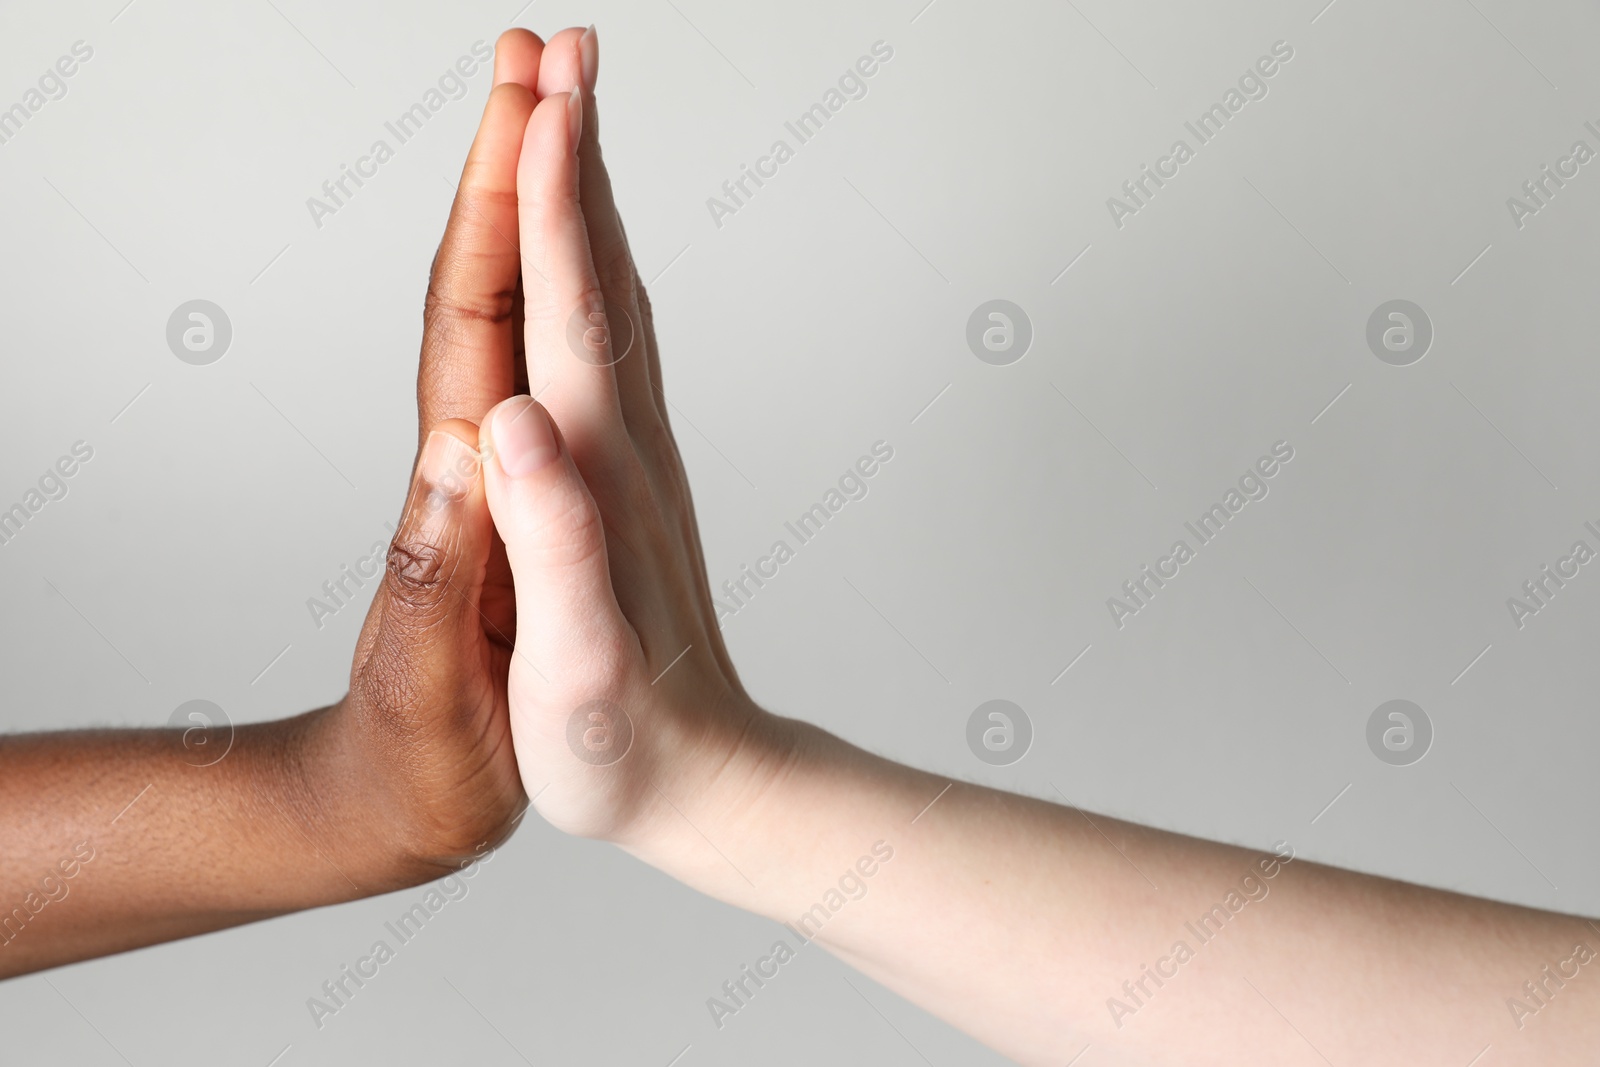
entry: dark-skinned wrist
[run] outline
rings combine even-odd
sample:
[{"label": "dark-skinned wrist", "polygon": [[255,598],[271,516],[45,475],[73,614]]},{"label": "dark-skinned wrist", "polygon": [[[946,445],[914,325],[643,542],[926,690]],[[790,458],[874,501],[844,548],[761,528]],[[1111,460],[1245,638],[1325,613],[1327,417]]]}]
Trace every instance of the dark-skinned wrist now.
[{"label": "dark-skinned wrist", "polygon": [[338,703],[298,717],[283,785],[289,800],[286,810],[328,866],[337,868],[351,884],[352,897],[374,895],[419,884],[448,872],[422,853],[406,798],[395,795],[395,787],[382,773],[382,760],[375,764],[359,713],[348,696]]},{"label": "dark-skinned wrist", "polygon": [[426,791],[431,777],[423,763],[429,752],[427,740],[391,731],[392,718],[354,692],[338,703],[313,714],[301,745],[299,786],[307,816],[318,824],[328,849],[350,858],[352,879],[373,894],[424,883],[458,871],[503,841],[513,826],[513,814],[498,800],[465,810],[457,806],[471,791],[445,795]]}]

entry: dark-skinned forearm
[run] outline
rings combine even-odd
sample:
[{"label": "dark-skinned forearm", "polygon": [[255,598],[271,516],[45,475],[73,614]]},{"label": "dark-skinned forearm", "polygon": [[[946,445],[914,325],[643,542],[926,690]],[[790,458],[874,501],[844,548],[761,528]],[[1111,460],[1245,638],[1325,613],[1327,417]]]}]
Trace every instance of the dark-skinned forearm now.
[{"label": "dark-skinned forearm", "polygon": [[385,891],[429,876],[394,860],[395,844],[369,814],[374,805],[341,754],[341,709],[338,705],[285,720],[238,727],[223,758],[202,767],[178,730],[110,730],[24,735],[0,739],[0,974],[9,976]]}]

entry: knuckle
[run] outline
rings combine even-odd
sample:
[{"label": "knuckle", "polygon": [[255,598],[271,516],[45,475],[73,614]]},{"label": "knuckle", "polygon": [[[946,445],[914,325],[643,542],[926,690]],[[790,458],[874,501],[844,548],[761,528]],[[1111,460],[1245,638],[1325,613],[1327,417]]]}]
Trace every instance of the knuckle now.
[{"label": "knuckle", "polygon": [[641,315],[647,325],[652,321],[652,308],[647,286],[641,280],[636,286],[636,297],[641,310]]},{"label": "knuckle", "polygon": [[635,269],[629,248],[622,240],[614,237],[599,243],[594,252],[597,275],[604,289],[629,298],[633,296]]},{"label": "knuckle", "polygon": [[424,322],[426,328],[452,330],[477,324],[500,325],[512,321],[516,306],[517,291],[514,284],[492,289],[472,286],[464,281],[456,267],[443,266],[437,268],[428,288],[424,305]]},{"label": "knuckle", "polygon": [[390,597],[404,606],[414,609],[431,609],[441,600],[449,582],[449,555],[442,546],[411,537],[397,537],[390,547],[385,565],[385,585]]},{"label": "knuckle", "polygon": [[629,422],[629,432],[634,441],[641,464],[652,471],[671,465],[669,460],[676,455],[675,443],[670,432],[662,421],[653,405],[649,411]]},{"label": "knuckle", "polygon": [[597,277],[582,279],[572,296],[572,303],[575,308],[584,309],[593,312],[605,313],[606,303],[603,290]]},{"label": "knuckle", "polygon": [[519,198],[516,189],[493,186],[494,165],[484,160],[475,160],[468,165],[460,186],[460,192],[454,207],[453,218],[458,217],[465,222],[488,224],[484,216],[488,212],[484,209],[491,209],[498,212],[513,211],[517,208]]},{"label": "knuckle", "polygon": [[605,543],[603,523],[597,507],[581,493],[562,494],[560,502],[554,505],[544,525],[543,549],[546,562],[559,567],[582,567],[603,551]]}]

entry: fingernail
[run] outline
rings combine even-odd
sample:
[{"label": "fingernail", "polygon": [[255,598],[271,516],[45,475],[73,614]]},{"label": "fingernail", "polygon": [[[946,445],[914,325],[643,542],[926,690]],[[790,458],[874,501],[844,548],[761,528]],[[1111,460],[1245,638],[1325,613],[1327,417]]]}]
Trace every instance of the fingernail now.
[{"label": "fingernail", "polygon": [[434,493],[453,498],[465,497],[477,479],[479,470],[479,455],[473,448],[452,434],[441,431],[433,431],[427,436],[418,464],[420,477]]},{"label": "fingernail", "polygon": [[530,397],[522,396],[505,402],[495,411],[491,426],[491,437],[500,468],[509,478],[525,477],[554,460],[559,452],[552,425],[544,409]]},{"label": "fingernail", "polygon": [[576,153],[581,137],[583,125],[582,93],[579,87],[575,87],[569,92],[568,111],[570,142],[572,149]]},{"label": "fingernail", "polygon": [[598,48],[597,31],[595,25],[590,25],[580,38],[579,48],[582,77],[585,86],[590,93],[594,93],[597,82],[599,55]]}]

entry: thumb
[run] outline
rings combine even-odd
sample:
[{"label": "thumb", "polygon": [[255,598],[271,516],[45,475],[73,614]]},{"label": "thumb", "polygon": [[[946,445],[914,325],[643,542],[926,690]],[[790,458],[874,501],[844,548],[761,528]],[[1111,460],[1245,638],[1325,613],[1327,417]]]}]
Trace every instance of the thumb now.
[{"label": "thumb", "polygon": [[477,426],[454,418],[438,424],[427,435],[418,458],[406,507],[390,546],[383,582],[376,596],[363,643],[371,641],[369,654],[358,658],[362,683],[382,688],[381,703],[391,707],[408,707],[420,701],[436,705],[438,691],[465,691],[473,680],[469,675],[482,663],[483,623],[478,607],[491,543],[492,526],[485,499],[476,442]]},{"label": "thumb", "polygon": [[481,435],[488,506],[505,545],[519,606],[518,647],[548,678],[547,666],[562,674],[591,658],[597,649],[613,648],[626,626],[611,584],[603,522],[597,505],[547,410],[528,396],[516,396],[501,403],[485,418]]}]

